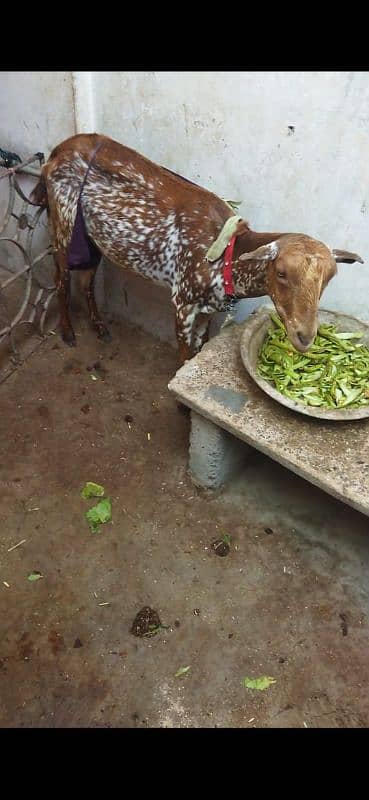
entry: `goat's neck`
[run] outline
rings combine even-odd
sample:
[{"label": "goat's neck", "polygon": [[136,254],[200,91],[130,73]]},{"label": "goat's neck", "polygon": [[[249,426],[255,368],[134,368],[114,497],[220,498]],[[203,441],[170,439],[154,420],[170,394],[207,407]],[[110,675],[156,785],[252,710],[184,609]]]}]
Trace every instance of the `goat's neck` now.
[{"label": "goat's neck", "polygon": [[255,260],[245,261],[239,261],[239,256],[246,252],[251,252],[263,245],[267,244],[280,238],[283,234],[274,232],[256,232],[249,230],[238,237],[235,245],[233,267],[233,281],[235,289],[235,296],[240,299],[243,298],[263,296],[269,293],[268,288],[267,273],[268,261],[259,261]]}]

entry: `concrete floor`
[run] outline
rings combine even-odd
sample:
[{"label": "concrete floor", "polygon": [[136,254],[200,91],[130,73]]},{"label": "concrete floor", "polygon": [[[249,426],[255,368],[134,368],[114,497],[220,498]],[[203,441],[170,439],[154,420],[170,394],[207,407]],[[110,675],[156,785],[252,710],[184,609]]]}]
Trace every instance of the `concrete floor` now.
[{"label": "concrete floor", "polygon": [[[166,387],[176,368],[176,354],[170,347],[123,323],[112,325],[113,341],[109,346],[98,342],[82,316],[76,320],[78,348],[69,350],[53,335],[1,386],[0,545],[0,726],[5,727],[367,727],[369,722],[368,601],[369,521],[257,453],[241,476],[217,495],[196,491],[187,476],[189,420],[177,408]],[[86,479],[102,483],[112,500],[113,520],[91,535],[83,514],[90,505],[79,496]],[[156,609],[165,628],[151,638],[138,638],[129,633],[132,622],[144,604]],[[244,677],[272,676],[277,682],[262,693],[241,686]],[[229,556],[220,559],[210,545],[226,533],[232,538]],[[39,570],[44,578],[29,583],[27,574]],[[87,368],[99,361],[95,382]],[[190,665],[187,674],[175,678],[176,671]],[[8,553],[9,548],[25,538],[26,542]]]}]

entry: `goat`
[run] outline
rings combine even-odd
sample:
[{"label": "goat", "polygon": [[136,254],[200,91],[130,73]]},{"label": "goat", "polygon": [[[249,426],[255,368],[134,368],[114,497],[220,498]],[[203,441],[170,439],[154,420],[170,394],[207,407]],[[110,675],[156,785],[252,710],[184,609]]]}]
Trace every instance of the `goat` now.
[{"label": "goat", "polygon": [[[323,291],[337,270],[336,262],[363,263],[359,255],[341,250],[332,250],[323,243],[301,233],[267,233],[252,231],[247,222],[236,216],[229,204],[209,191],[154,163],[135,151],[105,136],[94,134],[79,134],[65,140],[52,151],[33,193],[34,201],[48,210],[56,267],[56,283],[59,301],[62,338],[71,346],[76,342],[69,315],[71,261],[68,256],[75,218],[81,212],[91,255],[83,264],[83,282],[92,324],[102,339],[110,339],[109,332],[99,315],[94,296],[94,281],[97,263],[101,255],[122,268],[128,268],[147,278],[169,286],[174,306],[180,365],[197,353],[207,339],[211,314],[225,310],[230,297],[238,299],[269,295],[286,327],[290,342],[303,353],[311,346],[317,331],[318,304]],[[209,260],[208,251],[225,228],[235,222],[235,228],[228,244],[213,260]]]}]

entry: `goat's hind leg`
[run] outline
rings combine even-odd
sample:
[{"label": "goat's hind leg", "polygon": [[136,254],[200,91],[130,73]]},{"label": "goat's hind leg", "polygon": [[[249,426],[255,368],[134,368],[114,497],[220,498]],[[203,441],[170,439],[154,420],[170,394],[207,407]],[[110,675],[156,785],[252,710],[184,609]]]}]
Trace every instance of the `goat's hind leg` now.
[{"label": "goat's hind leg", "polygon": [[55,283],[57,292],[59,306],[61,333],[63,341],[70,346],[76,346],[76,340],[69,313],[70,297],[70,273],[68,267],[65,253],[62,249],[58,249],[54,255],[54,259],[56,267]]},{"label": "goat's hind leg", "polygon": [[98,338],[106,342],[110,342],[112,337],[106,325],[101,319],[96,303],[94,287],[96,272],[97,267],[89,270],[81,271],[80,276],[80,284],[84,291],[86,298],[91,324],[98,334]]}]

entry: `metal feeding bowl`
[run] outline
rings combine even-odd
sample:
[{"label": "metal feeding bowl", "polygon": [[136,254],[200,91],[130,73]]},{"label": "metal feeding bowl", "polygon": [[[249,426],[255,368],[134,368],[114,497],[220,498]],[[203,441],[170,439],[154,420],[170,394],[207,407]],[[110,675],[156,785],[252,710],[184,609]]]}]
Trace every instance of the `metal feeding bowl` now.
[{"label": "metal feeding bowl", "polygon": [[[329,420],[346,422],[369,417],[369,405],[352,409],[348,408],[336,409],[309,406],[284,396],[271,384],[259,375],[257,369],[259,354],[271,324],[270,313],[274,311],[274,307],[262,306],[252,315],[246,324],[241,339],[241,357],[246,370],[258,386],[267,394],[279,403],[297,412],[311,417]],[[349,332],[358,331],[363,334],[360,343],[369,347],[369,325],[357,319],[338,312],[333,312],[321,309],[318,314],[318,324],[334,324],[339,332]]]}]

